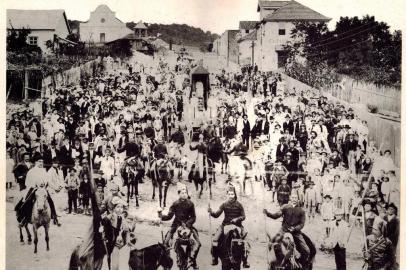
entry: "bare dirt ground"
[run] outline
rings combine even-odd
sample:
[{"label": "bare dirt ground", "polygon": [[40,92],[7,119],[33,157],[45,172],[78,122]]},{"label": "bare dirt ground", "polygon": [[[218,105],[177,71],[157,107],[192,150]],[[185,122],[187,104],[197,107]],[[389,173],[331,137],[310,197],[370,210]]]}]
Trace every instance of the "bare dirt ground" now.
[{"label": "bare dirt ground", "polygon": [[[20,243],[17,222],[15,217],[13,197],[16,198],[18,192],[14,189],[8,192],[8,199],[6,213],[6,270],[62,270],[67,269],[71,252],[76,245],[80,243],[90,224],[92,218],[82,215],[69,215],[63,212],[59,211],[62,227],[50,226],[50,251],[46,251],[43,228],[39,232],[38,254],[33,253],[34,247],[25,243]],[[262,183],[254,182],[254,193],[248,196],[238,196],[244,207],[247,217],[243,224],[248,231],[248,239],[251,245],[250,261],[251,269],[258,270],[267,269],[266,236],[265,227],[271,236],[281,227],[281,220],[276,221],[269,219],[265,220],[261,210],[265,207],[271,210],[277,210],[277,203],[271,203],[271,192],[264,192]],[[151,200],[152,186],[148,179],[140,187],[141,204],[139,209],[134,207],[135,203],[131,201],[130,210],[136,217],[137,248],[142,248],[161,241],[161,229],[165,234],[171,222],[157,223],[157,214],[158,202]],[[211,267],[210,244],[210,231],[214,231],[221,222],[223,218],[209,220],[207,210],[209,198],[205,189],[202,199],[198,199],[194,187],[191,183],[185,182],[188,186],[192,200],[196,207],[197,221],[195,225],[199,232],[202,245],[197,261],[201,270],[221,269],[221,266]],[[353,232],[347,248],[347,269],[361,269],[363,264],[360,254],[363,242],[362,233],[359,228],[355,228]],[[222,175],[218,171],[217,176],[217,182],[213,187],[213,198],[210,204],[214,210],[226,199],[225,192],[226,187],[225,183],[226,175]],[[320,242],[323,235],[320,218],[306,224],[303,231],[320,247]],[[318,250],[313,269],[328,270],[335,269],[334,254],[326,254]],[[128,269],[128,262],[129,250],[127,246],[121,250],[120,269]],[[216,70],[223,64],[218,62],[215,55],[209,55],[205,60],[205,65]],[[167,201],[169,206],[177,198],[176,186],[171,186],[169,192]],[[59,196],[61,201],[56,203],[66,207],[68,198],[66,193]],[[187,156],[193,161],[193,154]],[[103,269],[107,269],[106,262]],[[175,259],[175,253],[171,257]],[[175,265],[172,269],[178,269]]]}]

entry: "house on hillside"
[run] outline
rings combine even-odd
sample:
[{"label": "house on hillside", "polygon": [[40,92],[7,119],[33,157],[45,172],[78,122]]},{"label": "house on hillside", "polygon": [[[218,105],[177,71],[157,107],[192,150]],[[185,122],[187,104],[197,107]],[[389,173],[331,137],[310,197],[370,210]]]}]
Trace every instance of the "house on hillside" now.
[{"label": "house on hillside", "polygon": [[[259,0],[257,10],[260,14],[260,21],[256,27],[257,35],[254,51],[254,61],[262,71],[269,71],[284,67],[287,58],[287,54],[284,50],[283,45],[287,43],[291,39],[290,35],[291,31],[294,27],[294,22],[329,22],[331,19],[307,7],[296,1],[265,1]],[[248,57],[244,51],[244,55],[240,55],[240,57]]]},{"label": "house on hillside", "polygon": [[126,27],[126,24],[117,18],[116,17],[114,12],[106,5],[99,5],[90,15],[90,19],[85,22],[81,22],[79,31],[80,33],[80,40],[88,44],[94,44],[100,46],[112,41],[125,37],[126,35],[133,34],[132,30]]},{"label": "house on hillside", "polygon": [[240,31],[241,30],[226,30],[220,37],[213,42],[213,52],[214,52],[219,56],[224,57],[227,62],[227,63],[231,61],[231,62],[238,63],[239,59],[238,50],[238,45],[237,41]]},{"label": "house on hillside", "polygon": [[64,10],[27,10],[7,9],[7,31],[23,29],[30,29],[31,33],[27,36],[27,43],[31,45],[35,45],[41,48],[42,52],[46,53],[48,51],[46,44],[48,40],[52,42],[71,42],[65,39],[71,32],[66,15]]}]

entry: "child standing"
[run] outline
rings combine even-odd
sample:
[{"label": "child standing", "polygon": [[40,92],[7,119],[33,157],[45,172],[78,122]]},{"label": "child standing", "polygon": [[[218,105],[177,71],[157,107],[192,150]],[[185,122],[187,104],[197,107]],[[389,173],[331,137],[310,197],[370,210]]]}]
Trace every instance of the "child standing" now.
[{"label": "child standing", "polygon": [[305,194],[305,199],[304,197],[305,202],[304,203],[308,213],[309,221],[312,219],[314,220],[316,209],[318,202],[317,197],[317,193],[315,189],[314,190],[315,183],[312,181],[309,182],[309,187],[306,189]]},{"label": "child standing", "polygon": [[77,212],[77,202],[79,183],[79,179],[75,168],[70,168],[69,175],[67,175],[66,180],[66,186],[68,190],[68,201],[69,215],[72,211],[72,204],[74,209],[74,214],[78,213]]},{"label": "child standing", "polygon": [[324,200],[321,207],[321,216],[324,222],[324,225],[326,233],[326,234],[327,239],[330,235],[330,229],[332,220],[334,220],[334,204],[333,204],[331,195],[327,194],[324,195]]},{"label": "child standing", "polygon": [[80,184],[79,189],[79,193],[82,200],[82,204],[84,213],[86,215],[90,215],[89,204],[91,193],[91,189],[87,173],[83,175],[83,180]]},{"label": "child standing", "polygon": [[282,181],[280,186],[278,187],[277,192],[277,199],[280,206],[281,206],[289,202],[289,198],[291,193],[291,190],[288,184],[287,183],[287,179],[288,178],[284,177],[280,180]]}]

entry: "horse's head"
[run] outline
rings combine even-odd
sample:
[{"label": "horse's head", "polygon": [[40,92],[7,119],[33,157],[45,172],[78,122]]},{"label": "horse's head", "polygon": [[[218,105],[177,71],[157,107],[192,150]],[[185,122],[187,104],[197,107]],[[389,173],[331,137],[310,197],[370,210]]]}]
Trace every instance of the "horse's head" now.
[{"label": "horse's head", "polygon": [[166,270],[170,270],[171,269],[173,265],[173,261],[171,257],[170,256],[170,247],[165,246],[164,244],[158,243],[159,260],[158,263],[160,265]]},{"label": "horse's head", "polygon": [[294,244],[294,239],[292,234],[290,233],[284,233],[283,236],[282,240],[281,238],[283,244],[287,247],[295,245]]},{"label": "horse's head", "polygon": [[189,228],[181,226],[177,229],[177,234],[178,238],[183,239],[189,239],[191,235],[192,231]]},{"label": "horse's head", "polygon": [[49,207],[47,198],[48,196],[47,192],[45,188],[38,188],[35,194],[36,198],[36,202],[35,203],[38,213],[41,213],[47,210]]}]

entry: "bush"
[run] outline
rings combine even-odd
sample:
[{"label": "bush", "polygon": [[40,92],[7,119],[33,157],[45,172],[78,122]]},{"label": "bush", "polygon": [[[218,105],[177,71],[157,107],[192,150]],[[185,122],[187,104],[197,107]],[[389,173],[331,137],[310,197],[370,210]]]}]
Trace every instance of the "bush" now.
[{"label": "bush", "polygon": [[367,107],[369,112],[374,114],[378,113],[378,107],[376,105],[368,104],[367,103]]}]

